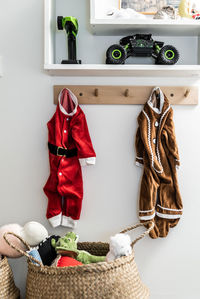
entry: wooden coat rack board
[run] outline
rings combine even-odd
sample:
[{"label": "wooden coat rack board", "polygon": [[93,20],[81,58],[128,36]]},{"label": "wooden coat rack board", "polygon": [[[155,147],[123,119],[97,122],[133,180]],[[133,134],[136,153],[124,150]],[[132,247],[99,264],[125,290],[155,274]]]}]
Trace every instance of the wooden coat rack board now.
[{"label": "wooden coat rack board", "polygon": [[[55,85],[54,88],[54,104],[58,104],[58,96],[60,92],[63,88],[67,88],[71,90],[76,96],[78,98],[79,104],[110,105],[125,105],[144,104],[148,99],[150,95],[152,90],[156,86],[112,86],[80,85]],[[165,87],[160,87],[165,94],[168,98],[171,104],[178,105],[198,105],[198,87],[194,86],[187,86],[171,87],[163,86]]]}]

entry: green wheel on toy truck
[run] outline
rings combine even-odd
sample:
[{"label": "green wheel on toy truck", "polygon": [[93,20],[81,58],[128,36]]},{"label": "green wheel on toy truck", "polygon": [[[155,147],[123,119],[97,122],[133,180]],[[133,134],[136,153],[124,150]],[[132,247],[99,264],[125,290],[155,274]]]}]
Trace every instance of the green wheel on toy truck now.
[{"label": "green wheel on toy truck", "polygon": [[179,54],[178,50],[174,47],[170,45],[165,45],[160,51],[157,60],[157,64],[171,65],[176,64],[179,59]]},{"label": "green wheel on toy truck", "polygon": [[121,46],[117,44],[113,44],[115,45],[110,46],[107,51],[106,54],[106,64],[124,64],[125,60],[126,60],[127,56],[126,50]]}]

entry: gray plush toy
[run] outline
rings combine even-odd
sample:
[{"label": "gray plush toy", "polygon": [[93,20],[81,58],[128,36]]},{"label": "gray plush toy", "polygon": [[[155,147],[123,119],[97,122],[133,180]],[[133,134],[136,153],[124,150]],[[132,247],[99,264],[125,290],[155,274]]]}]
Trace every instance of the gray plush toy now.
[{"label": "gray plush toy", "polygon": [[158,10],[158,12],[154,15],[154,19],[177,19],[177,13],[176,9],[172,6],[164,6],[162,9]]}]

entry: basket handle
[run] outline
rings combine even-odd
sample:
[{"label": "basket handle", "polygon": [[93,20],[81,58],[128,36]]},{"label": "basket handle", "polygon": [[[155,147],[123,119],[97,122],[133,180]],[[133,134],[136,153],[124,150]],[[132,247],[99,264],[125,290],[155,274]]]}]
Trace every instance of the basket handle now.
[{"label": "basket handle", "polygon": [[6,242],[9,246],[15,250],[28,258],[28,259],[33,261],[40,265],[42,268],[43,266],[43,264],[39,261],[30,255],[26,252],[22,250],[16,246],[11,243],[8,239],[8,235],[12,235],[14,236],[22,242],[27,248],[29,250],[31,249],[30,245],[22,238],[18,235],[12,232],[7,232],[5,233],[4,233],[3,237]]},{"label": "basket handle", "polygon": [[150,226],[147,230],[134,240],[131,244],[132,248],[133,248],[134,245],[140,240],[150,233],[150,232],[154,227],[154,222],[150,221],[142,223],[137,223],[137,224],[126,229],[120,232],[121,233],[125,233],[129,231],[134,230],[134,229],[145,225],[150,224]]}]

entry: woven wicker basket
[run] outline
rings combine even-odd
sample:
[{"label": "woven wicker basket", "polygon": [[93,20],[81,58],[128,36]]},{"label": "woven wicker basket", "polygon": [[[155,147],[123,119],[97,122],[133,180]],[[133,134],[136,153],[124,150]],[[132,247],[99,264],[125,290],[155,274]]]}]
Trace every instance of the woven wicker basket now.
[{"label": "woven wicker basket", "polygon": [[8,261],[6,257],[4,257],[0,262],[0,298],[3,299],[16,299],[20,298],[20,294],[19,290],[15,285],[12,271],[8,263]]},{"label": "woven wicker basket", "polygon": [[[144,286],[140,279],[134,256],[134,251],[129,257],[122,257],[110,263],[104,262],[74,267],[67,267],[61,268],[44,266],[37,261],[40,265],[40,267],[32,263],[31,260],[36,260],[26,253],[20,252],[28,257],[28,273],[26,287],[26,299],[145,299],[149,298],[149,291],[146,286]],[[109,250],[109,243],[93,242],[78,243],[78,248],[89,252],[96,255],[106,255]],[[133,241],[132,246],[150,232],[154,225],[153,222],[147,231]],[[136,225],[125,230],[121,233],[124,233],[135,228],[144,225],[142,224],[136,224]],[[8,240],[6,235],[11,233],[8,233],[3,236],[9,245],[17,250]],[[29,245],[22,240],[26,245],[29,250]]]}]

